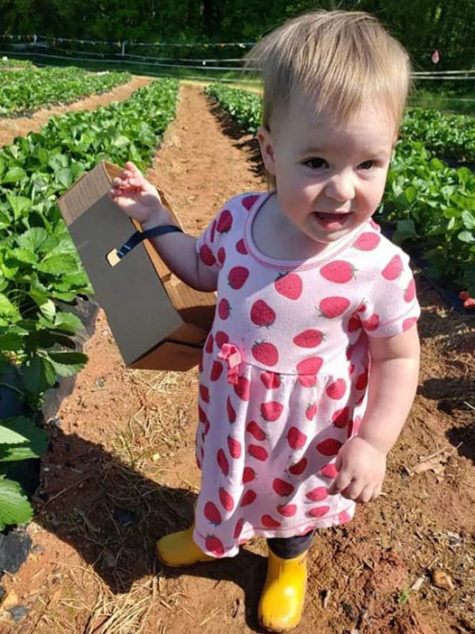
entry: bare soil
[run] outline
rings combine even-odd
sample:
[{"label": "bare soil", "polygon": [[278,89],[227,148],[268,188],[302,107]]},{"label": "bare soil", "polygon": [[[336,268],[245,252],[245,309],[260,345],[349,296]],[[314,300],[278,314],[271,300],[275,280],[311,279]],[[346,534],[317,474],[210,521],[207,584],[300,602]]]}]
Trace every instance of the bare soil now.
[{"label": "bare soil", "polygon": [[[166,570],[154,559],[154,542],[166,533],[188,527],[200,480],[193,453],[196,413],[197,369],[182,373],[129,370],[124,367],[103,312],[98,315],[95,332],[86,345],[90,361],[77,378],[74,390],[62,403],[55,420],[48,421],[49,449],[42,460],[41,483],[36,497],[37,517],[27,528],[34,545],[29,558],[15,575],[5,575],[6,602],[0,616],[1,633],[158,634],[259,632],[255,615],[266,568],[265,543],[259,538],[247,543],[236,558],[203,564],[177,571]],[[422,634],[475,632],[474,517],[475,477],[473,352],[475,347],[475,317],[459,314],[446,305],[421,275],[416,275],[421,303],[422,366],[417,398],[404,431],[390,455],[384,495],[370,505],[360,507],[352,523],[320,532],[309,554],[309,580],[305,614],[296,633]],[[262,190],[266,187],[252,137],[243,135],[213,109],[198,87],[182,83],[178,112],[147,176],[162,189],[188,232],[198,235],[228,197],[246,190]],[[29,611],[15,623],[9,609],[22,606]],[[432,574],[440,569],[446,588],[436,586]],[[16,132],[26,134],[29,128],[26,121]]]}]

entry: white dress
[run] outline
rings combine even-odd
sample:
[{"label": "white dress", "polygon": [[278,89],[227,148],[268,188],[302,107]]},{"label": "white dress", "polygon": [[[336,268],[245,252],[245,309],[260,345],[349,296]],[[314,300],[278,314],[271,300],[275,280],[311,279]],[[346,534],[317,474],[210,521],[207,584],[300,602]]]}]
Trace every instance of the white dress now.
[{"label": "white dress", "polygon": [[199,421],[196,437],[196,459],[203,476],[195,512],[194,540],[204,552],[217,557],[237,555],[239,545],[255,535],[285,538],[350,521],[356,504],[338,494],[329,497],[327,489],[336,474],[334,463],[341,444],[356,434],[365,409],[369,367],[368,336],[391,337],[413,326],[420,313],[408,256],[384,237],[373,221],[368,221],[317,256],[303,261],[276,260],[260,253],[252,240],[251,223],[269,193],[245,193],[230,200],[200,237],[197,245],[202,261],[219,272],[216,316],[204,349],[200,370]]}]

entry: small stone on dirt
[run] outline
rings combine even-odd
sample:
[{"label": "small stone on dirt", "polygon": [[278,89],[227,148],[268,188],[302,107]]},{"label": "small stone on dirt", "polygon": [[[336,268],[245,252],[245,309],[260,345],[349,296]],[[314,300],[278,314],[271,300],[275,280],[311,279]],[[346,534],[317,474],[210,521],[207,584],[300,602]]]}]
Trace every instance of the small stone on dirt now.
[{"label": "small stone on dirt", "polygon": [[455,588],[454,584],[450,576],[446,572],[441,569],[435,569],[432,573],[432,584],[442,589],[449,590],[454,590]]},{"label": "small stone on dirt", "polygon": [[29,611],[27,607],[23,606],[18,606],[7,610],[11,615],[13,618],[14,622],[19,622]]}]

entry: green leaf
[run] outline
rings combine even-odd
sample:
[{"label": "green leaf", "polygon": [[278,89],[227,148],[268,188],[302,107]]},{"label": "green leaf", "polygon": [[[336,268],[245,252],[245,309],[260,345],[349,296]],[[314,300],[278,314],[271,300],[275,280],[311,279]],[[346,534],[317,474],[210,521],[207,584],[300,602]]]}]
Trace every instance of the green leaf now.
[{"label": "green leaf", "polygon": [[24,248],[20,247],[12,251],[12,256],[17,260],[25,264],[29,264],[33,265],[37,263],[38,259],[37,255],[33,252]]},{"label": "green leaf", "polygon": [[51,246],[51,239],[45,229],[40,227],[35,227],[29,229],[16,237],[17,244],[21,247],[33,252],[47,252]]},{"label": "green leaf", "polygon": [[23,444],[27,442],[27,438],[26,438],[16,431],[12,429],[10,429],[6,426],[0,423],[0,445],[7,444]]},{"label": "green leaf", "polygon": [[465,227],[470,230],[475,228],[475,216],[471,213],[467,211],[463,211],[462,214],[462,220],[464,224]]},{"label": "green leaf", "polygon": [[47,301],[43,303],[39,306],[40,310],[40,311],[47,319],[52,320],[53,320],[56,312],[56,307],[53,301],[49,299]]},{"label": "green leaf", "polygon": [[58,375],[64,377],[69,376],[73,376],[79,372],[84,367],[88,360],[88,358],[86,354],[78,352],[49,352],[49,358]]},{"label": "green leaf", "polygon": [[83,325],[79,317],[73,313],[67,312],[57,312],[54,322],[54,327],[65,332],[73,334],[77,332],[83,328]]},{"label": "green leaf", "polygon": [[13,193],[7,194],[7,199],[13,210],[15,220],[23,216],[27,215],[31,208],[31,200],[23,196],[11,194]]},{"label": "green leaf", "polygon": [[33,509],[18,483],[5,478],[0,478],[0,530],[3,530],[6,525],[15,524],[22,524],[31,520],[33,516]]},{"label": "green leaf", "polygon": [[68,189],[74,181],[73,171],[69,168],[62,168],[55,171],[55,174],[58,181],[65,189]]},{"label": "green leaf", "polygon": [[2,184],[14,184],[18,183],[27,176],[26,172],[22,168],[18,166],[14,166],[9,169],[6,173],[2,179]]},{"label": "green leaf", "polygon": [[[25,459],[42,457],[47,448],[48,442],[48,438],[44,430],[37,425],[32,419],[22,416],[17,417],[11,417],[3,420],[0,427],[0,462],[8,462]],[[19,436],[20,440],[4,445],[7,441],[3,439],[9,432]]]},{"label": "green leaf", "polygon": [[11,303],[5,295],[0,294],[0,316],[14,316],[18,315],[18,311],[16,307]]},{"label": "green leaf", "polygon": [[113,141],[113,146],[117,148],[121,148],[125,147],[130,144],[130,139],[127,137],[123,135],[118,135]]},{"label": "green leaf", "polygon": [[16,351],[21,350],[23,343],[22,337],[17,334],[11,333],[8,333],[0,335],[0,351]]},{"label": "green leaf", "polygon": [[37,267],[38,270],[45,273],[49,273],[57,275],[61,275],[65,273],[69,273],[75,271],[77,268],[76,260],[71,254],[56,254],[45,258]]},{"label": "green leaf", "polygon": [[457,238],[461,241],[465,243],[474,244],[475,242],[475,238],[471,232],[469,231],[461,231],[457,236]]},{"label": "green leaf", "polygon": [[49,387],[53,386],[56,380],[56,374],[55,369],[50,361],[40,356],[37,356],[26,361],[22,366],[22,374],[25,387],[28,391],[34,394],[41,394],[46,391]]}]

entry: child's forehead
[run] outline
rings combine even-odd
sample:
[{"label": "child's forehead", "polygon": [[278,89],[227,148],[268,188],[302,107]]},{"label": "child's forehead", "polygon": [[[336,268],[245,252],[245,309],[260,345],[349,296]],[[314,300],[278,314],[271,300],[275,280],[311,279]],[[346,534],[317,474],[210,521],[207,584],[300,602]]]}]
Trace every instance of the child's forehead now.
[{"label": "child's forehead", "polygon": [[294,93],[286,102],[276,106],[273,111],[272,122],[274,128],[284,129],[289,126],[301,123],[318,129],[323,126],[341,129],[350,126],[354,121],[364,119],[383,120],[390,124],[395,124],[395,114],[385,101],[380,96],[370,95],[361,103],[351,108],[346,108],[346,116],[342,115],[335,104],[323,104],[319,103],[318,97],[311,97],[301,93]]}]

